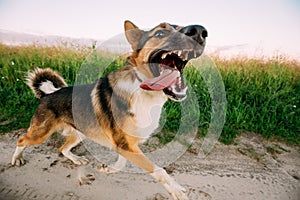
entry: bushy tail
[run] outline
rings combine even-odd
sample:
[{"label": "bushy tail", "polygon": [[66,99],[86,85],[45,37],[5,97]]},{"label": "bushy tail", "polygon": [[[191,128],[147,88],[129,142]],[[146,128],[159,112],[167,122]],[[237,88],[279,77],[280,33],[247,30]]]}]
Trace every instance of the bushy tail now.
[{"label": "bushy tail", "polygon": [[32,90],[37,98],[40,98],[47,94],[53,93],[54,92],[62,88],[63,87],[67,87],[67,85],[62,77],[59,75],[54,71],[48,68],[44,69],[37,68],[33,71],[28,73],[27,76],[26,81],[27,79],[27,84]]}]

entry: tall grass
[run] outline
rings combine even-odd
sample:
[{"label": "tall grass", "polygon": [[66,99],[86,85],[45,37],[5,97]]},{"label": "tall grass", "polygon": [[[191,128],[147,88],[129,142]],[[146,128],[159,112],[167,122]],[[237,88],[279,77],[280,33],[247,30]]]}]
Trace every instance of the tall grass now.
[{"label": "tall grass", "polygon": [[222,138],[223,142],[230,142],[238,134],[245,131],[251,131],[262,135],[267,138],[276,138],[284,140],[288,142],[300,144],[300,67],[299,63],[281,58],[276,58],[268,60],[258,59],[243,59],[239,58],[226,61],[217,58],[215,60],[220,69],[225,85],[228,104],[226,123],[224,127]]},{"label": "tall grass", "polygon": [[[225,143],[231,143],[236,136],[243,132],[254,132],[268,138],[274,138],[295,144],[300,145],[300,67],[299,63],[281,58],[267,60],[239,58],[228,60],[214,57],[213,60],[223,79],[226,92],[227,104],[226,120],[220,140]],[[76,76],[81,73],[80,69],[85,65],[87,55],[90,65],[99,66],[111,65],[103,71],[90,73],[94,77],[118,68],[124,64],[124,60],[120,59],[110,63],[108,59],[89,53],[93,50],[89,48],[74,50],[58,47],[20,46],[16,48],[0,44],[0,134],[16,129],[29,127],[30,119],[36,108],[38,101],[24,82],[24,73],[38,67],[49,67],[61,73],[69,85],[81,83],[81,79],[75,83]],[[199,66],[190,66],[185,69],[185,76],[196,96],[199,106],[199,136],[205,135],[210,123],[212,110],[210,89],[203,77],[203,72],[209,74],[205,67]],[[168,101],[165,107],[167,115],[163,133],[159,136],[162,142],[168,142],[174,135],[169,133],[176,131],[179,127],[180,107],[178,103]]]}]

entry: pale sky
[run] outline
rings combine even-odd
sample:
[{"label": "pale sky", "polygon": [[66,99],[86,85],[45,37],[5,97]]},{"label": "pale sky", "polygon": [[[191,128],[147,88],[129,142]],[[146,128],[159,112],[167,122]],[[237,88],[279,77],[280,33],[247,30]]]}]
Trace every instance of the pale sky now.
[{"label": "pale sky", "polygon": [[274,53],[278,52],[290,55],[290,56],[300,58],[300,0],[294,0],[182,0],[165,1],[161,0],[125,0],[121,1],[111,0],[106,1],[90,0],[0,0],[0,29],[28,33],[65,36],[84,38],[102,39],[108,39],[118,34],[123,32],[123,24],[124,20],[129,19],[141,28],[150,28],[162,22],[168,22],[179,25],[200,24],[204,26],[208,29],[208,39],[207,44],[211,47],[222,47],[223,51],[232,49],[239,51],[247,50],[265,53]]}]

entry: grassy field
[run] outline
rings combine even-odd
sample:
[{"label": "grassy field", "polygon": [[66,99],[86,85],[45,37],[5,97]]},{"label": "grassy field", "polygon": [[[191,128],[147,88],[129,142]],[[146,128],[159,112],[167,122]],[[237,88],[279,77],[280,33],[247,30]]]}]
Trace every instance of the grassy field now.
[{"label": "grassy field", "polygon": [[[213,61],[221,75],[226,91],[227,104],[226,121],[220,139],[223,143],[232,143],[234,138],[241,133],[246,132],[254,132],[270,139],[276,139],[300,146],[300,64],[284,58],[276,58],[268,60],[239,58],[228,60],[223,60],[217,57],[213,57]],[[79,50],[72,50],[59,47],[48,47],[28,46],[12,47],[0,44],[0,135],[15,129],[25,128],[29,126],[30,119],[36,108],[38,101],[28,87],[24,82],[24,76],[26,72],[37,67],[49,67],[61,73],[68,84],[72,85],[79,73],[84,73],[80,69],[86,62],[87,55],[97,70],[97,66],[104,66],[109,64],[109,67],[92,73],[94,77],[118,68],[124,63],[124,60],[118,59],[111,63],[109,58],[89,54],[93,50],[89,48],[83,48]],[[211,100],[210,91],[202,75],[204,69],[199,66],[189,66],[185,71],[185,75],[197,97],[200,112],[199,123],[199,137],[204,136],[206,133],[211,119]],[[166,142],[174,136],[170,132],[178,130],[178,114],[180,111],[179,103],[169,102],[165,106],[167,115],[167,119],[163,130],[163,134],[159,136],[162,142]]]}]

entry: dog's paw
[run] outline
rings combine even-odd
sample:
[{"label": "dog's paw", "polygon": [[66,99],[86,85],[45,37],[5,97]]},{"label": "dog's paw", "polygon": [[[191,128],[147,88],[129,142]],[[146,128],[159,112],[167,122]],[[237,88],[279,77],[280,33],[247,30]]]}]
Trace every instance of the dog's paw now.
[{"label": "dog's paw", "polygon": [[102,165],[98,167],[99,172],[108,174],[113,173],[119,172],[121,170],[117,169],[116,169],[112,167],[108,166],[104,164],[102,164]]},{"label": "dog's paw", "polygon": [[186,189],[181,186],[175,182],[174,181],[171,185],[167,186],[166,187],[171,196],[174,200],[187,200],[190,198],[188,198]]},{"label": "dog's paw", "polygon": [[177,183],[174,179],[169,176],[165,170],[161,168],[157,168],[151,175],[159,182],[163,185],[173,199],[174,200],[188,200],[186,189]]},{"label": "dog's paw", "polygon": [[89,160],[86,158],[82,156],[83,157],[77,156],[73,156],[71,160],[72,160],[75,165],[85,165],[89,163]]},{"label": "dog's paw", "polygon": [[93,181],[95,181],[95,178],[93,174],[89,174],[85,175],[82,175],[78,177],[79,181],[79,184],[82,185],[88,185],[92,184]]},{"label": "dog's paw", "polygon": [[13,157],[12,159],[12,163],[11,161],[12,166],[16,166],[19,167],[25,164],[26,162],[22,156],[18,156],[20,157]]}]

